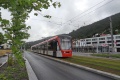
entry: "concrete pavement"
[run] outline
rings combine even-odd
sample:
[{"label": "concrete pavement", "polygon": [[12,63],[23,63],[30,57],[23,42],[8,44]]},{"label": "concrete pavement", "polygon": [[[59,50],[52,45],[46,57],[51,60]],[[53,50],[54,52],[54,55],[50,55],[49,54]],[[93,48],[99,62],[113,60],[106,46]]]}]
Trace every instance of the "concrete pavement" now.
[{"label": "concrete pavement", "polygon": [[4,57],[0,57],[0,67],[2,65],[7,61],[8,57],[9,56],[2,56]]}]

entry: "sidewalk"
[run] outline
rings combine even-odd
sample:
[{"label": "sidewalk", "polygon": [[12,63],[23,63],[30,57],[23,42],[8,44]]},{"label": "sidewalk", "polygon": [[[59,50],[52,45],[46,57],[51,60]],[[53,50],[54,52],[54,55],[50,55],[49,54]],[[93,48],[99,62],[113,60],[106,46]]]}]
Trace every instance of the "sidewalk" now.
[{"label": "sidewalk", "polygon": [[8,58],[7,56],[2,56],[4,57],[0,57],[0,64],[4,63],[4,61],[5,63]]}]

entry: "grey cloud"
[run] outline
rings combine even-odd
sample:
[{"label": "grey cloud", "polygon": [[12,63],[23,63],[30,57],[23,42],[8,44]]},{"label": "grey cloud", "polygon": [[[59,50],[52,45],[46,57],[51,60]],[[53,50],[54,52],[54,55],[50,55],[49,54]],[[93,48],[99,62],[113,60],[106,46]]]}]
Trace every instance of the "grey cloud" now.
[{"label": "grey cloud", "polygon": [[12,17],[10,12],[6,9],[1,8],[2,16],[3,19],[7,19],[10,20],[11,18]]},{"label": "grey cloud", "polygon": [[[61,2],[62,6],[59,8],[53,9],[55,8],[51,7],[47,10],[42,9],[44,10],[43,11],[39,13],[43,14],[47,14],[52,16],[52,18],[51,19],[47,19],[43,17],[43,16],[39,14],[36,18],[36,16],[34,16],[34,12],[36,11],[32,11],[32,13],[30,13],[30,17],[26,22],[26,24],[31,26],[31,30],[29,30],[29,32],[31,35],[28,41],[37,40],[42,38],[40,37],[45,37],[55,35],[57,34],[68,33],[78,28],[78,26],[80,27],[84,25],[87,25],[104,18],[106,17],[114,14],[120,12],[120,7],[119,9],[120,1],[120,0],[113,0],[113,2],[109,3],[109,4],[98,9],[90,13],[85,14],[87,15],[84,15],[84,13],[82,18],[81,16],[83,15],[78,16],[77,17],[77,18],[70,20],[72,21],[67,21],[69,20],[79,14],[80,14],[99,2],[104,1],[102,0],[58,0]],[[10,17],[9,13],[4,11],[5,10],[1,10],[5,13],[4,14],[3,16],[6,18],[8,18]],[[106,0],[103,2],[107,2],[111,0]],[[91,11],[95,9],[97,7],[99,7],[99,5],[97,6],[93,9]]]}]

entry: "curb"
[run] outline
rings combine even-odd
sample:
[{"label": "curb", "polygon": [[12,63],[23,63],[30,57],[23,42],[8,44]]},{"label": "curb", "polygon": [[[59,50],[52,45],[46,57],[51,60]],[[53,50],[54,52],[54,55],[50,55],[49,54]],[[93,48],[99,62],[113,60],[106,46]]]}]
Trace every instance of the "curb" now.
[{"label": "curb", "polygon": [[[95,69],[84,66],[73,63],[72,63],[65,61],[57,59],[47,56],[40,54],[39,55],[52,60],[62,63],[68,65],[78,68],[88,71],[98,74],[104,76],[117,80],[120,80],[120,76],[110,73],[102,71]],[[37,52],[37,54],[38,54],[38,53]]]},{"label": "curb", "polygon": [[37,76],[36,75],[33,70],[28,61],[25,57],[23,57],[25,61],[27,71],[29,79],[30,80],[38,80]]}]

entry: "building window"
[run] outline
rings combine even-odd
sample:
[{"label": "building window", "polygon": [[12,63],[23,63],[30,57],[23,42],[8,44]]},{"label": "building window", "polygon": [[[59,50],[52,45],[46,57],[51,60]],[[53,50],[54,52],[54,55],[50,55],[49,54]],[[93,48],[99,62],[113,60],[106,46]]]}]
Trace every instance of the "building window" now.
[{"label": "building window", "polygon": [[[111,41],[107,41],[107,43],[111,43]],[[114,41],[113,40],[113,42],[114,42]]]},{"label": "building window", "polygon": [[107,44],[110,46],[111,46],[111,44]]},{"label": "building window", "polygon": [[107,43],[111,43],[111,41],[107,41]]},{"label": "building window", "polygon": [[116,46],[120,46],[120,44],[116,44]]},{"label": "building window", "polygon": [[93,40],[92,38],[92,41],[96,41],[97,39],[98,38],[94,38]]},{"label": "building window", "polygon": [[[112,46],[112,44],[108,44],[108,46]],[[114,47],[114,44],[113,45]]]},{"label": "building window", "polygon": [[99,38],[99,40],[105,40],[105,38]]},{"label": "building window", "polygon": [[86,41],[91,41],[91,39],[86,39]]},{"label": "building window", "polygon": [[80,41],[86,41],[84,39]]},{"label": "building window", "polygon": [[87,44],[91,44],[91,42],[87,42]]},{"label": "building window", "polygon": [[101,41],[98,43],[105,43],[105,41]]},{"label": "building window", "polygon": [[[111,37],[107,37],[107,39],[111,39]],[[113,38],[114,38],[114,37],[113,36]]]},{"label": "building window", "polygon": [[116,40],[116,42],[120,42],[120,40]]},{"label": "building window", "polygon": [[116,36],[116,39],[120,39],[120,36]]},{"label": "building window", "polygon": [[92,42],[92,44],[97,44],[97,42]]}]

